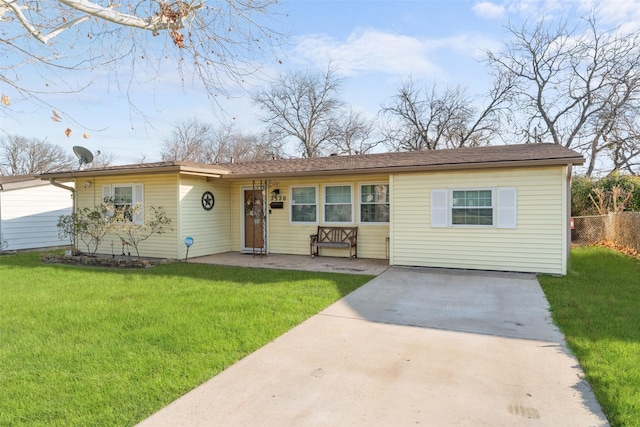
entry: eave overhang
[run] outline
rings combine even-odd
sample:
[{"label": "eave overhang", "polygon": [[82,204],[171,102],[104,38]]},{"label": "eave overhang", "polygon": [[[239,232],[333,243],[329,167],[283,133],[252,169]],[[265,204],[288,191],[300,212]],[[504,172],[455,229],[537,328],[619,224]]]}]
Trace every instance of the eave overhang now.
[{"label": "eave overhang", "polygon": [[218,178],[230,172],[221,168],[201,166],[203,167],[179,165],[174,164],[172,165],[167,165],[147,167],[143,165],[134,165],[119,167],[115,167],[100,169],[93,169],[70,171],[66,171],[47,173],[39,175],[40,179],[45,180],[53,179],[58,180],[70,179],[71,180],[92,177],[112,176],[133,175],[166,174],[176,173],[184,175],[188,175]]}]

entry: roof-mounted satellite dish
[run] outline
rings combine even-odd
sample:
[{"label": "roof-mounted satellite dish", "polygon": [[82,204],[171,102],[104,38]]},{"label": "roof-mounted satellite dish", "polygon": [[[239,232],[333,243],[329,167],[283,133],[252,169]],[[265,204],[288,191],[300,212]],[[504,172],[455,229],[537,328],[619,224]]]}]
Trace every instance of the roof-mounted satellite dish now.
[{"label": "roof-mounted satellite dish", "polygon": [[81,146],[74,146],[73,149],[74,154],[75,154],[79,161],[79,167],[82,167],[84,165],[92,162],[94,157],[90,150]]}]

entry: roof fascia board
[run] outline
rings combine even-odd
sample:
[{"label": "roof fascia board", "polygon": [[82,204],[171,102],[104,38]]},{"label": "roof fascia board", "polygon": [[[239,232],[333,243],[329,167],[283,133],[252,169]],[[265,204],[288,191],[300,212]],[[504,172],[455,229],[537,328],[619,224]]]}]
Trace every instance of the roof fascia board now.
[{"label": "roof fascia board", "polygon": [[0,191],[7,191],[21,189],[26,188],[30,188],[48,185],[47,183],[42,181],[37,178],[27,180],[23,181],[18,181],[2,183],[0,187]]},{"label": "roof fascia board", "polygon": [[201,176],[209,178],[209,177],[214,178],[219,178],[224,174],[214,174],[205,172],[191,171],[180,171],[180,174],[183,175],[197,176]]},{"label": "roof fascia board", "polygon": [[39,177],[44,180],[55,179],[77,179],[98,176],[105,176],[140,175],[178,173],[182,174],[204,176],[218,178],[226,173],[223,171],[207,171],[206,169],[192,168],[175,165],[170,166],[147,168],[132,168],[120,169],[98,170],[75,171],[67,172],[44,174]]}]

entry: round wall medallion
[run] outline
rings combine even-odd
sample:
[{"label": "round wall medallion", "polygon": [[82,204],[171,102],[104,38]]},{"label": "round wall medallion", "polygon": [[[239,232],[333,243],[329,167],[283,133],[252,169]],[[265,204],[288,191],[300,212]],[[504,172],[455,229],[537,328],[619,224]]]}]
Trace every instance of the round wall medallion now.
[{"label": "round wall medallion", "polygon": [[213,209],[215,203],[215,199],[213,193],[209,191],[207,191],[203,193],[201,200],[202,206],[204,210],[209,211]]}]

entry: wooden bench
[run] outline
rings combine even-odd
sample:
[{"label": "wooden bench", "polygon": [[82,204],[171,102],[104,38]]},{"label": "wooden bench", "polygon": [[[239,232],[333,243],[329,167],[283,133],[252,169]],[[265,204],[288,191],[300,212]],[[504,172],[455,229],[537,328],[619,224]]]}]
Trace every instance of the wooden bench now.
[{"label": "wooden bench", "polygon": [[357,258],[357,233],[358,227],[340,227],[318,226],[317,233],[310,235],[310,252],[312,257],[319,256],[319,247],[340,248],[348,248],[350,253],[350,259]]}]

